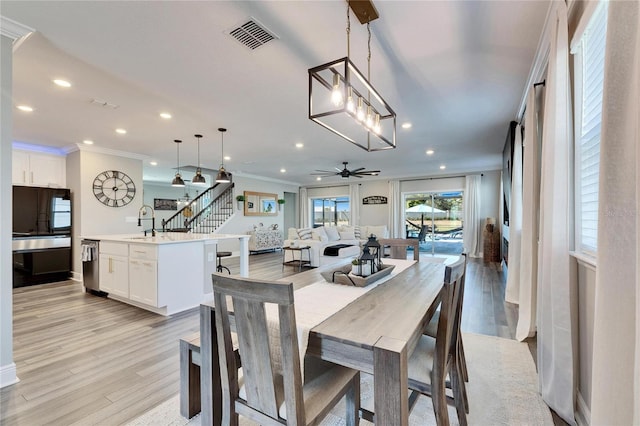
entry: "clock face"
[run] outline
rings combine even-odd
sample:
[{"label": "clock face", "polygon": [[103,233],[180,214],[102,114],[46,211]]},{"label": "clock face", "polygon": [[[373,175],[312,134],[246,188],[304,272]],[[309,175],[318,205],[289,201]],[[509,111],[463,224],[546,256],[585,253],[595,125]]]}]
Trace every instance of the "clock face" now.
[{"label": "clock face", "polygon": [[98,200],[107,206],[112,207],[122,207],[130,203],[135,198],[136,188],[134,182],[128,175],[122,172],[114,170],[107,170],[97,175],[93,183],[93,190],[94,194]]}]

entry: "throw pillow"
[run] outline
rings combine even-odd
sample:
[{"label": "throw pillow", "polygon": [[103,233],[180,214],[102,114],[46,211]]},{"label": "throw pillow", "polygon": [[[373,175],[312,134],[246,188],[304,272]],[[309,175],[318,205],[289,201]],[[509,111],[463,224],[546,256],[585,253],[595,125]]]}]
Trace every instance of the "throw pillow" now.
[{"label": "throw pillow", "polygon": [[312,232],[313,232],[312,228],[302,228],[297,230],[299,238],[299,239],[304,240],[308,240],[312,239]]},{"label": "throw pillow", "polygon": [[333,227],[324,227],[327,237],[328,237],[328,241],[336,241],[340,239],[340,236],[338,231],[337,228]]},{"label": "throw pillow", "polygon": [[339,233],[341,241],[342,240],[355,240],[356,238],[354,232],[351,232],[343,231]]},{"label": "throw pillow", "polygon": [[354,226],[354,231],[355,239],[362,239],[362,230],[360,226]]},{"label": "throw pillow", "polygon": [[377,239],[384,238],[388,238],[388,233],[386,225],[381,225],[379,226],[368,226],[368,230],[367,228],[368,233],[367,238],[372,234],[376,236]]},{"label": "throw pillow", "polygon": [[328,241],[328,236],[326,233],[325,228],[321,226],[322,227],[314,228],[313,231],[313,239],[319,240],[322,241]]},{"label": "throw pillow", "polygon": [[292,227],[288,229],[288,234],[287,239],[290,240],[295,240],[299,238],[299,235],[296,229]]}]

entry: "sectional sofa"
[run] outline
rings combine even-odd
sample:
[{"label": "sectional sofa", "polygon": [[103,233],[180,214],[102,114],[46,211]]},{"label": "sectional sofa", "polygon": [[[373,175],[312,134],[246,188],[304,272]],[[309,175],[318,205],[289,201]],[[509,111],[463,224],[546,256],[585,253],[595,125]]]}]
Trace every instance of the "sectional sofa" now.
[{"label": "sectional sofa", "polygon": [[[378,238],[389,238],[389,233],[386,225],[379,225],[375,226],[325,226],[314,228],[289,228],[288,233],[288,238],[284,242],[285,247],[289,246],[300,247],[309,246],[309,260],[312,267],[319,267],[334,263],[347,257],[353,258],[358,257],[361,253],[360,248],[370,235],[374,235]],[[335,250],[330,249],[325,252],[326,247],[334,247],[338,245],[348,245],[346,247]],[[306,260],[306,251],[303,251],[303,259]],[[334,256],[330,252],[336,252]]]}]

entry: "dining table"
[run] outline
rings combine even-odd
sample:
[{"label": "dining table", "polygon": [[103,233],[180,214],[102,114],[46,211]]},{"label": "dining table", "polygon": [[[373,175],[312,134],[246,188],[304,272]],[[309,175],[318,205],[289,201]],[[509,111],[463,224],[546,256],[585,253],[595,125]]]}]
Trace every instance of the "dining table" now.
[{"label": "dining table", "polygon": [[[382,425],[395,426],[408,425],[409,412],[408,389],[408,360],[425,328],[438,307],[444,279],[444,263],[424,262],[415,262],[384,282],[365,292],[309,330],[306,355],[318,357],[324,360],[372,374],[374,379],[374,400],[375,422]],[[211,301],[200,305],[201,403],[201,425],[221,425],[222,402],[215,316],[215,309]],[[324,281],[322,273],[337,265],[309,270],[283,279],[294,284],[295,291]],[[322,303],[321,297],[316,303]]]}]

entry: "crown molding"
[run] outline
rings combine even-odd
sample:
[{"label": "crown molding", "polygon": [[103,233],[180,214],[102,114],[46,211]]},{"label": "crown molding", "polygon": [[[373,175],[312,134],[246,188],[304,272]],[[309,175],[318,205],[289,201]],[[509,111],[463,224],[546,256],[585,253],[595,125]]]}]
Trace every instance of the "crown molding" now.
[{"label": "crown molding", "polygon": [[63,147],[64,148],[59,149],[66,154],[69,154],[76,151],[80,151],[91,152],[122,157],[126,158],[142,160],[142,161],[150,159],[151,157],[147,155],[117,150],[110,149],[77,143]]},{"label": "crown molding", "polygon": [[0,35],[16,40],[22,37],[26,36],[35,31],[36,30],[32,28],[1,15],[0,16]]},{"label": "crown molding", "polygon": [[235,172],[231,171],[230,172],[233,176],[237,176],[255,179],[276,183],[283,184],[298,186],[301,186],[301,184],[297,182],[289,181],[278,179],[261,176],[247,173],[239,171]]}]

